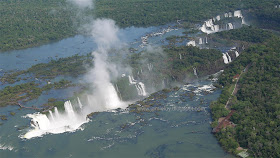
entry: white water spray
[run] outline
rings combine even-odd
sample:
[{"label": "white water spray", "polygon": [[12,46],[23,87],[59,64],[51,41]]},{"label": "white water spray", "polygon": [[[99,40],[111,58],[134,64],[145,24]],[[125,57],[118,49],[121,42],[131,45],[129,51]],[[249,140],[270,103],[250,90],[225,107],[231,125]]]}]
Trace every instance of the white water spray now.
[{"label": "white water spray", "polygon": [[237,51],[235,51],[236,59],[239,55],[239,52]]},{"label": "white water spray", "polygon": [[135,85],[137,92],[139,96],[147,96],[146,88],[145,87],[144,83],[140,82],[139,82],[133,78],[134,77],[129,75],[128,77],[129,81],[130,86],[131,85]]},{"label": "white water spray", "polygon": [[190,41],[185,45],[188,46],[196,46],[196,44],[194,40]]},{"label": "white water spray", "polygon": [[[54,111],[54,115],[50,110],[49,115],[36,113],[28,115],[26,115],[32,119],[32,125],[33,129],[32,129],[22,137],[29,139],[35,137],[41,136],[48,133],[52,133],[54,134],[68,132],[77,130],[80,126],[88,121],[87,116],[89,113],[114,109],[120,108],[124,108],[128,105],[121,101],[119,97],[115,88],[111,82],[110,72],[113,72],[112,68],[114,68],[114,64],[109,64],[107,60],[109,52],[119,44],[118,35],[118,29],[115,25],[115,23],[113,20],[105,19],[97,19],[92,23],[91,28],[91,34],[97,45],[98,45],[98,49],[91,54],[94,56],[94,68],[88,72],[87,78],[92,84],[93,89],[92,94],[87,95],[88,103],[85,107],[82,103],[78,97],[77,100],[77,106],[79,110],[76,110],[70,101],[66,101],[64,104],[64,111],[60,112],[58,110],[55,106]],[[142,92],[143,96],[147,93]]]},{"label": "white water spray", "polygon": [[229,63],[232,62],[230,55],[229,56],[228,52],[226,52],[227,58],[228,56],[228,61]]},{"label": "white water spray", "polygon": [[199,38],[199,43],[200,45],[204,43],[203,42],[202,38]]},{"label": "white water spray", "polygon": [[[222,17],[219,15],[213,18],[209,19],[204,22],[200,28],[201,31],[205,33],[210,34],[226,30],[234,29],[234,25],[232,23],[228,23],[224,25],[224,24],[221,26],[213,24],[216,22],[214,21],[219,21],[223,19],[221,18],[230,18],[234,17],[241,18],[242,22],[241,24],[246,24],[245,21],[245,20],[241,12],[241,10],[238,10],[233,13],[232,12],[224,13],[224,15]],[[225,29],[223,28],[225,25]]]},{"label": "white water spray", "polygon": [[228,24],[228,28],[229,30],[234,29],[234,27],[232,23],[228,23],[227,26]]},{"label": "white water spray", "polygon": [[229,62],[229,61],[226,54],[224,52],[223,54],[223,59],[225,64],[228,64]]},{"label": "white water spray", "polygon": [[26,115],[32,119],[31,124],[31,125],[34,128],[31,130],[23,136],[24,138],[29,139],[34,137],[38,137],[43,135],[49,133],[57,134],[71,131],[75,131],[77,129],[83,124],[88,121],[86,117],[81,113],[75,113],[72,105],[70,101],[66,101],[64,104],[65,111],[61,113],[58,112],[57,108],[55,108],[55,112],[53,115],[52,111],[49,111],[49,115],[42,114],[38,113]]},{"label": "white water spray", "polygon": [[194,66],[193,68],[194,74],[198,79],[197,70]]}]

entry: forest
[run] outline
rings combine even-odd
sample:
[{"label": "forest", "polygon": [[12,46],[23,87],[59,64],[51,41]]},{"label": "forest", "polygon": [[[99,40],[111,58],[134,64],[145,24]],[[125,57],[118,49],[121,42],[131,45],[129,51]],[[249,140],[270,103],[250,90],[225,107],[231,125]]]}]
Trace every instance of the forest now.
[{"label": "forest", "polygon": [[[253,44],[240,55],[240,57],[227,67],[219,80],[219,84],[224,87],[221,95],[219,99],[211,105],[212,114],[214,121],[212,125],[213,127],[217,127],[217,122],[220,117],[224,117],[228,115],[230,110],[234,110],[235,112],[230,119],[236,126],[223,128],[221,131],[215,134],[219,141],[226,150],[233,153],[237,153],[236,148],[239,146],[248,149],[249,154],[255,157],[280,157],[280,148],[279,141],[280,135],[279,131],[280,121],[280,102],[279,98],[280,94],[280,63],[280,44],[280,37],[274,35],[270,32],[255,28],[244,28],[242,29],[229,31],[228,33],[223,33],[225,37],[245,37],[239,40],[247,40],[258,35],[257,38],[262,39],[262,36],[266,37],[270,34],[270,37],[257,42],[257,44]],[[232,78],[237,74],[241,74],[243,70],[243,74],[238,81],[238,90],[236,95],[232,95],[232,86],[236,81]],[[229,99],[229,109],[225,109],[225,105]],[[244,33],[244,29],[248,30]]]},{"label": "forest", "polygon": [[[224,0],[165,0],[155,0],[151,1],[141,0],[96,0],[94,9],[86,10],[83,14],[96,17],[112,18],[121,27],[137,26],[148,27],[146,26],[162,25],[167,23],[176,22],[176,20],[182,20],[190,22],[201,22],[206,19],[225,12],[240,9],[246,10],[256,22],[256,23],[263,27],[268,28],[278,29],[275,24],[279,24],[280,13],[280,9],[274,7],[280,3],[276,0],[249,0],[245,1],[235,0],[230,1]],[[78,20],[75,14],[76,9],[64,0],[2,0],[0,7],[0,52],[10,50],[27,48],[55,41],[81,33],[77,31],[79,27],[89,20],[88,19]]]}]

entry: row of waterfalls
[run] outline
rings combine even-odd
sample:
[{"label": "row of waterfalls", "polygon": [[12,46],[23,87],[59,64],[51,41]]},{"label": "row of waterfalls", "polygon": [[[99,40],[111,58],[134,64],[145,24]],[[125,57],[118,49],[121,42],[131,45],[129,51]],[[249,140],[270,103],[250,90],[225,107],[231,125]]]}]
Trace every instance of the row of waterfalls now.
[{"label": "row of waterfalls", "polygon": [[[64,110],[60,110],[56,107],[47,113],[38,113],[26,115],[31,118],[31,125],[33,129],[26,133],[23,137],[29,139],[35,137],[41,136],[48,133],[63,133],[69,131],[74,131],[81,128],[81,125],[89,121],[87,115],[92,112],[106,111],[121,108],[126,108],[128,104],[122,100],[118,94],[120,93],[117,85],[113,86],[110,79],[110,73],[109,75],[110,66],[107,61],[107,49],[118,40],[109,33],[108,37],[103,37],[109,41],[102,38],[98,44],[100,47],[97,51],[92,53],[95,58],[94,69],[90,72],[93,76],[92,80],[96,90],[86,96],[87,100],[82,99],[82,103],[79,97],[74,101],[66,101],[64,104]],[[236,11],[233,13],[225,13],[223,16],[219,15],[214,18],[208,20],[201,26],[201,31],[208,34],[213,33],[223,30],[235,29],[235,25],[231,23],[227,23],[224,28],[221,26],[214,23],[221,20],[224,18],[236,17],[242,19],[242,24],[245,23],[241,11]],[[127,75],[128,81],[130,86],[134,86],[139,96],[144,97],[148,95],[145,85],[142,81],[134,79],[133,75]],[[116,32],[114,24],[110,21],[96,21],[96,32],[93,32],[93,37],[98,38],[108,34],[98,34],[103,30],[99,30],[98,26],[107,26],[103,28],[110,29]],[[149,37],[162,35],[173,30],[173,28],[168,28],[160,32],[152,33],[141,38],[143,44],[146,45]],[[207,37],[200,37],[197,42],[194,40],[188,42],[187,45],[196,46],[196,42],[200,45],[209,43]],[[223,54],[224,63],[227,64],[233,61],[232,60],[228,52]],[[148,71],[149,72],[153,71],[153,63],[147,63]],[[197,69],[193,66],[193,73],[198,79]],[[231,51],[235,51],[236,58],[240,55],[237,50],[231,49]],[[163,86],[165,85],[164,79],[162,82]],[[182,55],[180,54],[180,59],[182,59]],[[127,77],[125,75],[121,77]]]}]

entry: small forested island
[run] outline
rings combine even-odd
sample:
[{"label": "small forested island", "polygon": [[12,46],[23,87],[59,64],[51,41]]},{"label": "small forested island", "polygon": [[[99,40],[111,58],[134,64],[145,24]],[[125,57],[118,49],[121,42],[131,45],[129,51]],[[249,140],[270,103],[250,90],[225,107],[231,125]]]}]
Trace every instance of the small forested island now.
[{"label": "small forested island", "polygon": [[154,157],[280,157],[280,98],[280,0],[231,0],[155,0],[151,1],[135,0],[4,0],[0,6],[0,155],[4,157]]}]

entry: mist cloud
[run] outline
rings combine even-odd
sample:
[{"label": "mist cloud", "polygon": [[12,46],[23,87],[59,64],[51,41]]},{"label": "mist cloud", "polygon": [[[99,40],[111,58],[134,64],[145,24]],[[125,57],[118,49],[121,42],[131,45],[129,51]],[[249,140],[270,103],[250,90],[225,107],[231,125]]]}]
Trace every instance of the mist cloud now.
[{"label": "mist cloud", "polygon": [[82,9],[88,8],[92,9],[94,7],[93,2],[93,0],[69,0],[67,1],[77,6]]}]

